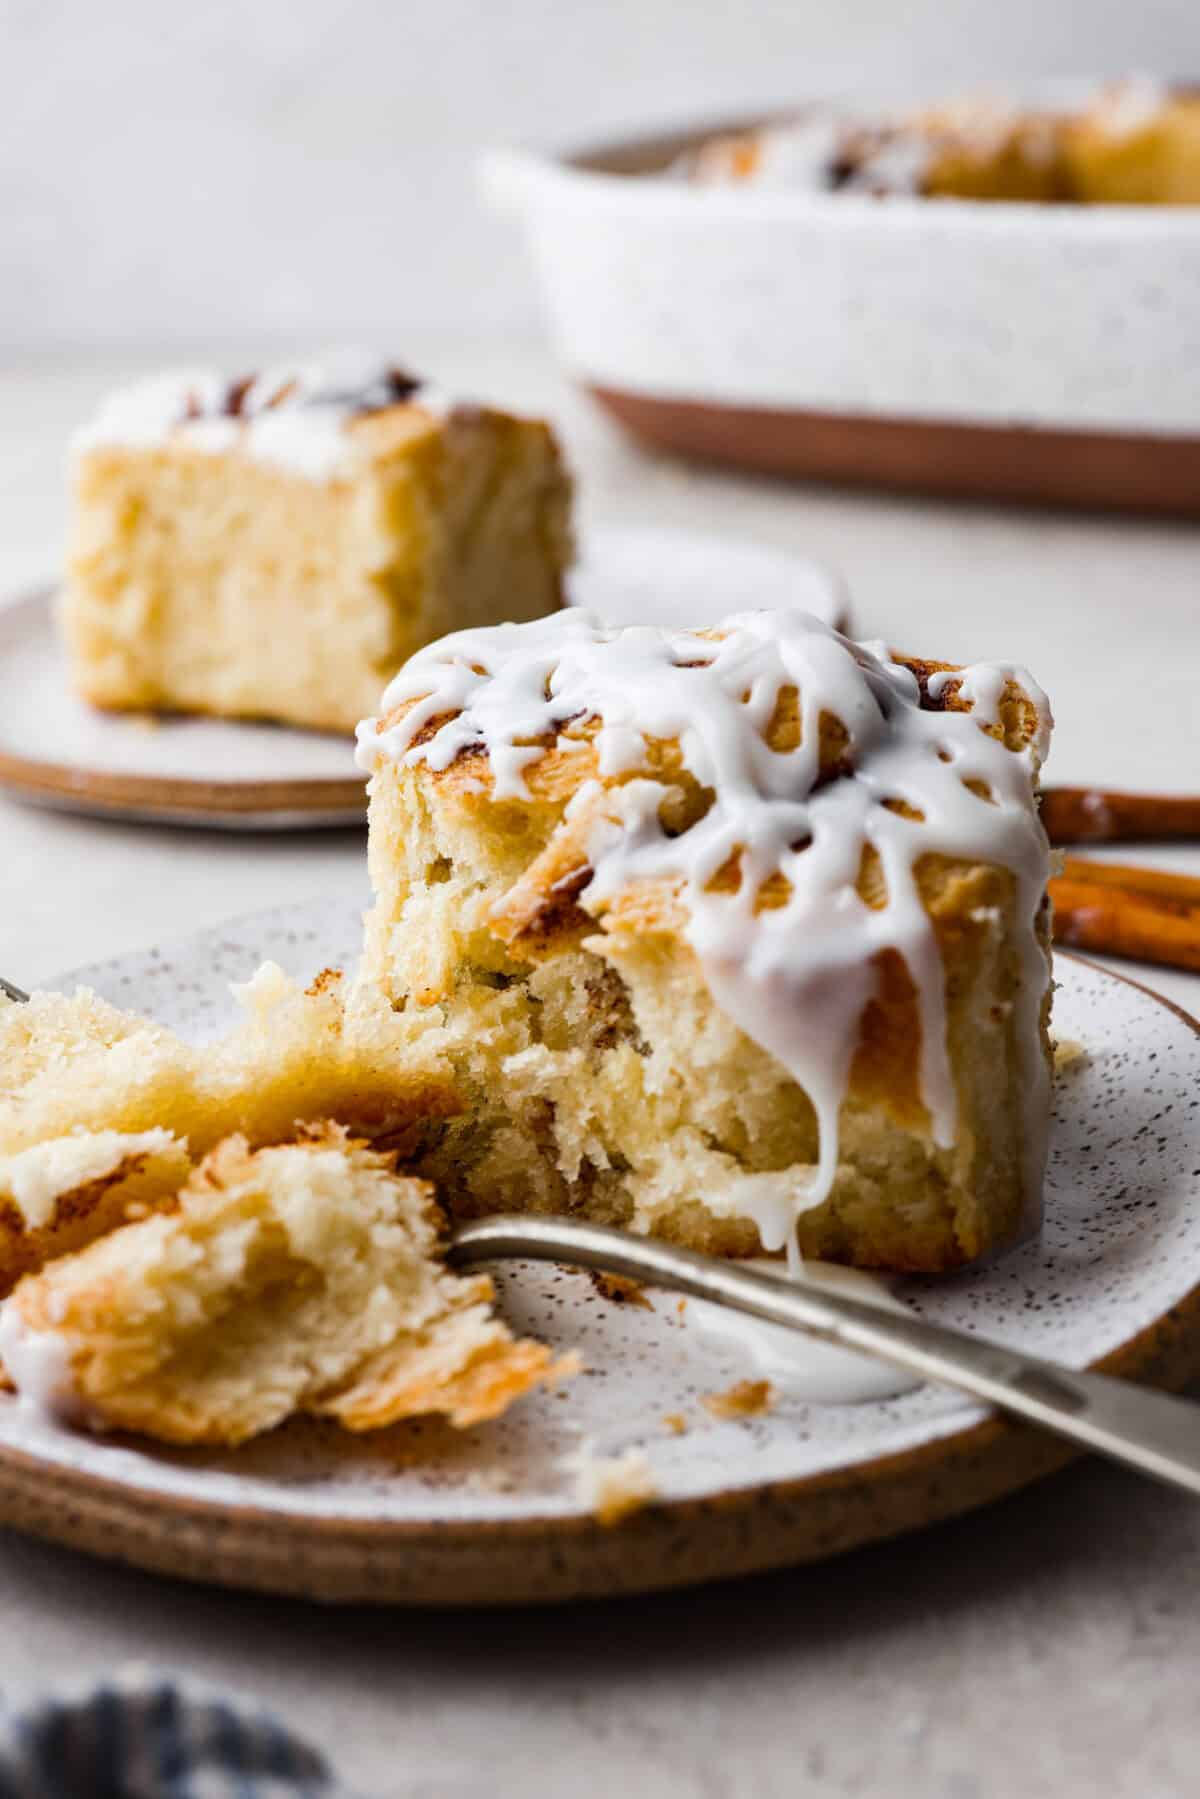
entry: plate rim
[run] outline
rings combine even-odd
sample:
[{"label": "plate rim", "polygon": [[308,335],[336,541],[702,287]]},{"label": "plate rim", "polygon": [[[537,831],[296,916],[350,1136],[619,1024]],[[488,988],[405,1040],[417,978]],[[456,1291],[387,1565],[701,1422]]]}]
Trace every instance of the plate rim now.
[{"label": "plate rim", "polygon": [[[608,1526],[586,1513],[533,1513],[515,1517],[382,1519],[299,1512],[140,1487],[88,1469],[60,1466],[0,1440],[0,1521],[38,1536],[158,1572],[213,1584],[324,1600],[398,1604],[507,1604],[648,1592],[800,1564],[945,1520],[1013,1492],[1075,1459],[1080,1452],[1031,1427],[991,1414],[910,1447],[813,1473],[656,1502]],[[1164,1312],[1088,1366],[1171,1391],[1200,1376],[1200,1287],[1199,1281]],[[1148,996],[1200,1038],[1200,1020],[1156,989],[1068,950],[1055,955]],[[850,1519],[834,1517],[828,1503],[851,1492],[870,1501]],[[729,1540],[717,1555],[708,1540],[717,1530]]]}]

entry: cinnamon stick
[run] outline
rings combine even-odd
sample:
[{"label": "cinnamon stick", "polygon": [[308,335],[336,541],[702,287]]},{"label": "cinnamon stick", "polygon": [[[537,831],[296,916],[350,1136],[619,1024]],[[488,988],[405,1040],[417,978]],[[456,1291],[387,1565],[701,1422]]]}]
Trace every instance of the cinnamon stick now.
[{"label": "cinnamon stick", "polygon": [[1106,862],[1078,856],[1064,856],[1059,878],[1067,882],[1110,887],[1128,892],[1155,895],[1178,906],[1200,906],[1200,877],[1139,866]]},{"label": "cinnamon stick", "polygon": [[1200,838],[1200,798],[1129,793],[1096,789],[1046,788],[1041,797],[1041,819],[1053,844]]},{"label": "cinnamon stick", "polygon": [[1061,875],[1049,883],[1054,907],[1054,940],[1065,945],[1200,972],[1200,878],[1076,858],[1067,858]]}]

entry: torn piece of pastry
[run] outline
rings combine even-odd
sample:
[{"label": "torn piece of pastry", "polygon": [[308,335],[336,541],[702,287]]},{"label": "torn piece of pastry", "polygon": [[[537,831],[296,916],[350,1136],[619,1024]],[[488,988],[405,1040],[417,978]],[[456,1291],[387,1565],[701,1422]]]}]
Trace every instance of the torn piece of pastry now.
[{"label": "torn piece of pastry", "polygon": [[[361,1136],[403,1151],[421,1141],[458,1103],[452,1084],[432,1053],[414,1053],[415,1025],[364,991],[347,1004],[342,977],[328,970],[305,990],[270,962],[236,991],[245,1015],[231,1033],[198,1047],[149,1020],[119,1009],[82,988],[73,996],[36,992],[26,1005],[0,1000],[0,1164],[17,1168],[20,1190],[40,1196],[32,1210],[14,1186],[0,1209],[0,1294],[22,1273],[107,1231],[125,1216],[128,1203],[156,1204],[180,1185],[187,1166],[227,1135],[241,1132],[254,1146],[285,1140],[306,1118],[333,1117]],[[45,1200],[49,1181],[59,1183],[53,1206]]]},{"label": "torn piece of pastry", "polygon": [[253,1151],[237,1137],[220,1144],[183,1186],[175,1209],[126,1226],[18,1282],[0,1316],[0,1355],[21,1397],[67,1420],[142,1433],[174,1443],[238,1444],[300,1412],[330,1416],[353,1431],[373,1430],[414,1415],[437,1412],[461,1428],[498,1415],[520,1395],[555,1371],[549,1349],[514,1337],[492,1311],[493,1286],[487,1276],[456,1277],[439,1260],[440,1214],[428,1183],[395,1174],[393,1158],[377,1154],[328,1123],[291,1144]]},{"label": "torn piece of pastry", "polygon": [[111,397],[73,445],[73,510],[62,618],[74,686],[97,706],[262,717],[348,732],[374,701],[380,685],[414,649],[449,629],[507,618],[534,618],[562,604],[563,573],[570,559],[570,484],[554,434],[546,422],[452,401],[429,385],[363,352],[340,352],[315,365],[282,368],[232,381],[209,370],[160,376]]},{"label": "torn piece of pastry", "polygon": [[1047,842],[1036,811],[1036,780],[1051,728],[1047,700],[1024,672],[1000,663],[958,668],[852,642],[805,613],[743,613],[707,631],[612,628],[572,611],[532,624],[458,634],[416,656],[386,690],[381,715],[360,727],[360,758],[372,770],[369,853],[376,903],[368,918],[362,977],[412,1020],[425,1016],[464,1096],[464,1112],[421,1157],[451,1212],[572,1212],[726,1255],[798,1245],[803,1254],[870,1267],[937,1273],[1027,1233],[1038,1221],[1049,1104]]},{"label": "torn piece of pastry", "polygon": [[70,1252],[169,1199],[183,1183],[192,1167],[186,1145],[164,1128],[134,1133],[109,1130],[74,1132],[0,1157],[0,1266],[5,1290],[20,1275],[38,1268],[51,1257]]}]

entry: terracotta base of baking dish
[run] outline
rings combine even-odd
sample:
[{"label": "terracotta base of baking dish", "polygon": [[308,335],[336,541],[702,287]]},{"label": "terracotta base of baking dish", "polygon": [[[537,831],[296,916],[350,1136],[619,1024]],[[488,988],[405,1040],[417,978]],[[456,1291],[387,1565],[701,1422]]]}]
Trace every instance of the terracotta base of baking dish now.
[{"label": "terracotta base of baking dish", "polygon": [[593,385],[589,391],[627,428],[644,441],[684,455],[799,479],[959,497],[1188,517],[1200,516],[1200,438],[1144,435],[857,416],[661,398]]}]

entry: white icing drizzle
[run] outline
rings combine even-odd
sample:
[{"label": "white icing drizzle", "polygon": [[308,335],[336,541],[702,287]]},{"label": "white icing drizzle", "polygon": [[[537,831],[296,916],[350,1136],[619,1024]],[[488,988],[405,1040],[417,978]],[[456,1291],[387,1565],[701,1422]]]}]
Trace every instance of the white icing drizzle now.
[{"label": "white icing drizzle", "polygon": [[[1019,132],[1023,156],[1046,165],[1053,161],[1057,131],[1062,125],[1081,121],[1118,140],[1148,127],[1171,101],[1170,89],[1145,74],[1085,89],[1074,101],[1027,109],[989,94],[976,94],[916,112],[843,112],[815,109],[799,118],[767,126],[746,135],[713,138],[675,160],[665,171],[667,178],[682,178],[702,185],[729,184],[817,193],[834,191],[886,197],[922,195],[938,153],[947,149],[982,158],[1000,153],[1007,139]],[[747,142],[753,143],[754,156],[746,157]]]},{"label": "white icing drizzle", "polygon": [[933,146],[929,140],[913,130],[899,129],[882,133],[837,183],[838,191],[867,193],[879,196],[919,196],[923,191],[934,159]]},{"label": "white icing drizzle", "polygon": [[1141,73],[1106,86],[1096,97],[1090,109],[1091,120],[1102,131],[1115,138],[1129,136],[1149,125],[1169,102],[1169,92],[1159,80]]},{"label": "white icing drizzle", "polygon": [[859,120],[832,112],[815,111],[799,119],[761,130],[753,136],[755,156],[747,167],[744,139],[715,139],[677,160],[666,172],[668,177],[682,177],[703,185],[751,184],[757,188],[822,193],[835,192],[891,196],[921,195],[934,155],[933,139],[915,124],[898,119]]},{"label": "white icing drizzle", "polygon": [[[594,913],[633,882],[665,878],[679,884],[689,917],[686,933],[715,1001],[746,1034],[780,1061],[811,1099],[819,1125],[819,1159],[808,1187],[782,1208],[771,1193],[745,1198],[766,1249],[783,1248],[797,1212],[825,1201],[837,1174],[839,1116],[864,1009],[876,991],[879,953],[898,951],[917,988],[921,1025],[920,1082],[935,1144],[948,1148],[955,1139],[957,1102],[946,1042],[943,968],[934,928],[921,899],[915,865],[929,854],[1006,866],[1016,878],[1021,973],[1016,1028],[1025,1061],[1030,1144],[1027,1182],[1030,1204],[1040,1189],[1044,1151],[1035,1124],[1048,1108],[1037,1023],[1050,972],[1034,930],[1048,875],[1048,845],[1034,806],[1033,782],[1048,741],[1051,714],[1044,696],[1024,672],[991,663],[935,679],[935,700],[953,679],[973,705],[969,713],[922,708],[918,681],[879,644],[857,645],[811,615],[798,612],[743,613],[724,620],[715,636],[645,627],[608,628],[585,613],[565,612],[537,622],[456,633],[420,651],[395,677],[382,697],[384,714],[408,707],[394,724],[370,719],[359,726],[359,764],[370,771],[383,759],[444,771],[464,749],[486,749],[496,800],[526,795],[525,770],[569,725],[599,719],[599,755],[618,785],[586,782],[567,809],[592,821],[586,851],[592,874],[580,902]],[[714,799],[702,819],[675,837],[659,821],[667,787],[646,775],[645,739],[677,739],[684,765]],[[1036,742],[1012,752],[989,731],[1008,680],[1017,680],[1038,712]],[[774,751],[763,736],[785,689],[799,695],[801,731],[797,748]],[[821,773],[820,719],[827,712],[848,733],[850,772]],[[871,908],[855,889],[866,849],[877,852],[886,888],[885,904]],[[756,911],[758,889],[775,874],[791,885],[783,905]],[[743,874],[737,892],[710,891],[711,878],[736,854]],[[445,720],[425,742],[415,740],[439,716]]]},{"label": "white icing drizzle", "polygon": [[318,482],[353,470],[352,440],[345,434],[348,423],[363,414],[385,409],[419,395],[418,405],[441,418],[453,408],[447,396],[406,375],[385,360],[362,350],[346,349],[329,352],[317,362],[272,368],[237,382],[211,370],[187,370],[153,377],[116,392],[104,401],[93,421],[76,434],[71,447],[76,456],[101,447],[152,448],[177,440],[196,450],[220,454],[232,449]]},{"label": "white icing drizzle", "polygon": [[36,1230],[49,1222],[59,1198],[65,1193],[112,1174],[138,1158],[165,1152],[178,1140],[162,1127],[139,1133],[126,1133],[110,1130],[69,1135],[0,1157],[0,1196],[15,1205],[27,1227]]},{"label": "white icing drizzle", "polygon": [[[775,1325],[723,1305],[692,1298],[685,1314],[686,1325],[719,1345],[733,1349],[750,1372],[769,1379],[779,1398],[827,1404],[858,1404],[892,1398],[918,1388],[920,1381],[880,1360],[838,1348],[782,1326]],[[789,1278],[868,1301],[893,1312],[908,1312],[881,1277],[829,1263],[805,1259],[789,1276],[777,1261],[754,1258],[741,1265],[784,1279]]]},{"label": "white icing drizzle", "polygon": [[754,169],[754,179],[758,185],[773,188],[827,189],[831,184],[832,174],[841,150],[845,126],[835,116],[816,114],[779,129],[763,133],[758,142],[758,156]]},{"label": "white icing drizzle", "polygon": [[97,1421],[92,1411],[75,1386],[72,1366],[73,1346],[69,1337],[54,1330],[35,1330],[28,1326],[13,1301],[0,1305],[0,1360],[14,1385],[22,1409],[42,1421],[56,1425],[95,1427]]}]

